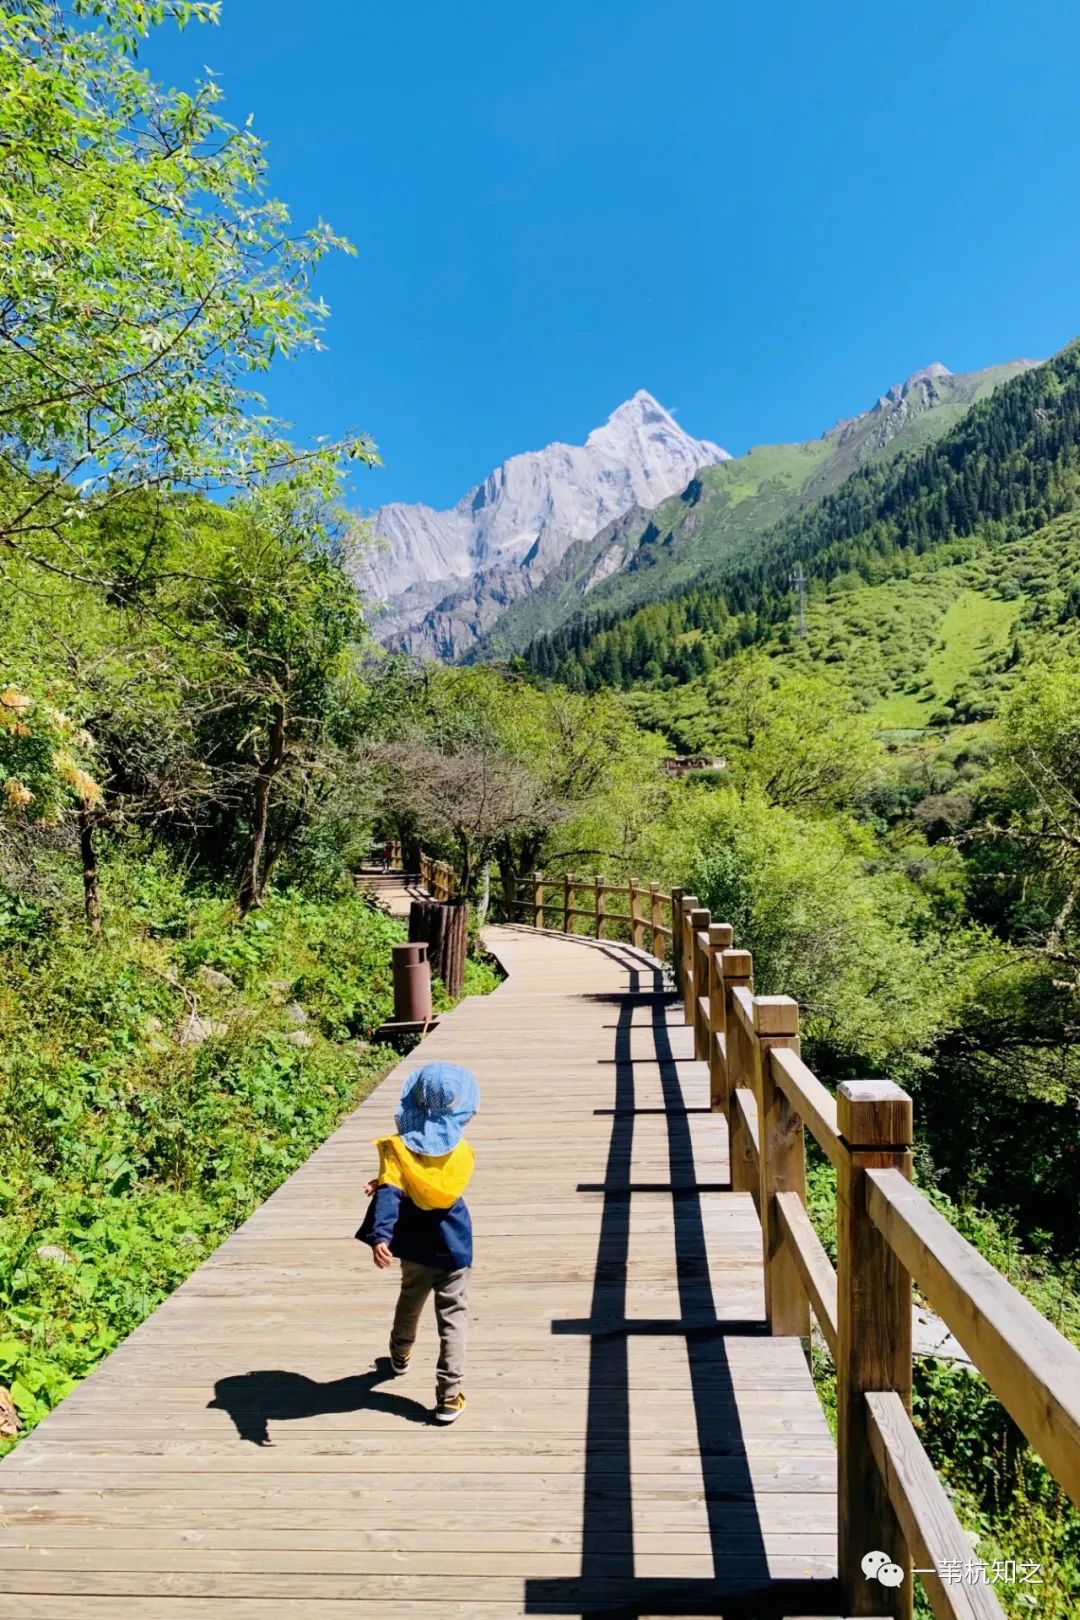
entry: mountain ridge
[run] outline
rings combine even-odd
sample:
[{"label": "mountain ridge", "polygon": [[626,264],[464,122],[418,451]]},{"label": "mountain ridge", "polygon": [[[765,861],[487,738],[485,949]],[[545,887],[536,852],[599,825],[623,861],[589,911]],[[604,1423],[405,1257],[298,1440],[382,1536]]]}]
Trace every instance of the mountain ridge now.
[{"label": "mountain ridge", "polygon": [[[1036,367],[1013,362],[1011,378],[981,396],[948,432],[926,442],[915,454],[866,462],[837,489],[793,512],[713,573],[626,611],[586,612],[534,640],[525,651],[525,667],[579,690],[613,686],[653,691],[648,724],[690,709],[676,691],[699,689],[700,679],[745,647],[771,645],[801,659],[817,643],[822,664],[844,668],[861,637],[860,685],[880,700],[883,722],[895,726],[981,719],[993,711],[993,695],[981,690],[982,680],[1002,681],[1041,644],[1050,650],[1080,624],[1080,576],[1076,540],[1080,495],[1080,339]],[[892,621],[904,601],[929,624],[929,598],[939,585],[938,618],[955,608],[955,622],[944,622],[936,655],[933,630],[920,668]],[[807,576],[809,645],[794,631],[792,570]]]},{"label": "mountain ridge", "polygon": [[974,403],[1040,362],[1021,359],[967,373],[952,373],[939,360],[916,370],[855,416],[841,418],[815,439],[786,444],[753,446],[744,454],[698,472],[687,488],[658,508],[627,513],[587,541],[574,543],[536,589],[508,606],[468,655],[469,661],[505,657],[524,650],[536,636],[550,633],[583,613],[621,612],[688,586],[760,539],[788,514],[827,495],[864,464],[920,449],[950,430]]},{"label": "mountain ridge", "polygon": [[382,547],[368,551],[354,575],[359,589],[376,604],[372,624],[378,638],[391,646],[426,656],[458,657],[517,599],[535,589],[572,543],[592,535],[632,506],[653,507],[682,488],[699,468],[729,460],[728,453],[713,442],[691,438],[650,393],[640,388],[577,446],[558,441],[508,458],[450,508],[441,512],[422,504],[390,503],[373,514],[373,530]]}]

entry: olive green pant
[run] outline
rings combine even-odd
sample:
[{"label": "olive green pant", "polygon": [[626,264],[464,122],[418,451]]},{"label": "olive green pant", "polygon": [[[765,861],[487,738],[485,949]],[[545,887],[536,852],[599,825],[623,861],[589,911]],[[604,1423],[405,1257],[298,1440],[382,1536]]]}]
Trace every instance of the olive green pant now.
[{"label": "olive green pant", "polygon": [[401,1260],[401,1285],[391,1333],[391,1351],[405,1356],[413,1347],[421,1314],[429,1295],[433,1293],[440,1348],[436,1377],[436,1396],[440,1404],[452,1399],[460,1392],[464,1374],[468,1320],[468,1291],[469,1267],[443,1272],[415,1262]]}]

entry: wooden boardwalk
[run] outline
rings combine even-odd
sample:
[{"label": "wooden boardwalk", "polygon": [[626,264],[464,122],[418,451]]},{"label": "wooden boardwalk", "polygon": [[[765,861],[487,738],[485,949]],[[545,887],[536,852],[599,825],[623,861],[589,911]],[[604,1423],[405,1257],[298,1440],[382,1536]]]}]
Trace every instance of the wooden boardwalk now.
[{"label": "wooden boardwalk", "polygon": [[357,876],[358,886],[365,890],[377,904],[394,917],[408,918],[413,900],[430,898],[429,890],[419,875],[404,873],[394,869],[386,871],[363,869]]},{"label": "wooden boardwalk", "polygon": [[[708,1111],[707,1074],[651,959],[622,946],[501,927],[490,936],[510,975],[495,995],[462,1003],[276,1194],[0,1466],[0,1620],[432,1620],[442,1615],[605,1614],[837,1615],[835,1451],[798,1342],[764,1334],[759,1229],[750,1196],[729,1192],[723,1121]],[[362,1215],[361,1183],[375,1165],[371,1138],[389,1128],[402,1075],[428,1056],[462,1062],[478,1073],[484,1104],[469,1133],[479,1159],[470,1199],[476,1231],[467,1413],[452,1430],[430,1425],[435,1334],[429,1317],[408,1379],[392,1381],[384,1357],[395,1284],[352,1237]]]}]

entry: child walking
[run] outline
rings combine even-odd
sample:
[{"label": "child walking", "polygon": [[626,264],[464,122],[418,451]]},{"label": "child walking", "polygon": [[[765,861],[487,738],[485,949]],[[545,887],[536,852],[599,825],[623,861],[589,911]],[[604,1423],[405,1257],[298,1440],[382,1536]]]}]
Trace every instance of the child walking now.
[{"label": "child walking", "polygon": [[395,1377],[408,1372],[420,1316],[428,1297],[433,1294],[440,1345],[436,1377],[436,1422],[452,1424],[465,1408],[463,1383],[468,1319],[467,1290],[473,1256],[471,1218],[462,1196],[471,1177],[475,1157],[462,1132],[480,1104],[476,1079],[466,1068],[434,1061],[411,1073],[404,1083],[396,1116],[397,1134],[378,1139],[379,1173],[364,1189],[373,1199],[357,1237],[372,1245],[375,1267],[386,1270],[396,1257],[401,1263],[401,1283],[390,1339],[390,1360]]}]

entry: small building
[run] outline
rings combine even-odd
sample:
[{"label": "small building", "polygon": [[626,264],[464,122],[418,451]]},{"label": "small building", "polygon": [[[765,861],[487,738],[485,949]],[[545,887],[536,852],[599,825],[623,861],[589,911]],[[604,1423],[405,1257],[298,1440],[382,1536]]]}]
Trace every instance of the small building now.
[{"label": "small building", "polygon": [[695,772],[722,771],[727,768],[726,756],[669,756],[663,760],[663,771],[672,778],[680,778]]}]

